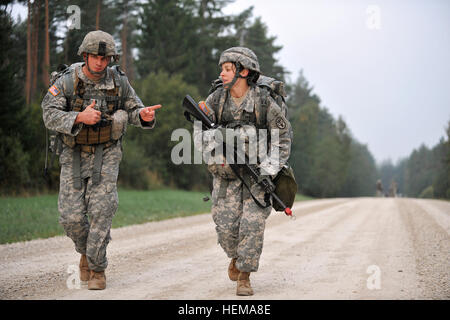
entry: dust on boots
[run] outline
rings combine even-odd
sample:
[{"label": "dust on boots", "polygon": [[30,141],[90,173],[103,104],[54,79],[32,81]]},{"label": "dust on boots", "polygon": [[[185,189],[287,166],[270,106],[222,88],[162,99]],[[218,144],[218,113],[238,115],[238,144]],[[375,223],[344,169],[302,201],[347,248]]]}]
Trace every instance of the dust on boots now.
[{"label": "dust on boots", "polygon": [[236,294],[239,296],[249,296],[254,294],[254,293],[249,280],[250,272],[240,272],[238,277]]},{"label": "dust on boots", "polygon": [[91,290],[102,290],[106,288],[106,278],[105,273],[104,271],[96,272],[92,270],[91,269],[90,278],[88,282],[88,289]]},{"label": "dust on boots", "polygon": [[228,275],[230,280],[233,281],[237,281],[240,272],[237,268],[235,264],[237,259],[238,258],[233,258],[230,263],[228,269]]},{"label": "dust on boots", "polygon": [[90,270],[88,265],[87,256],[84,254],[82,254],[80,260],[79,267],[80,271],[79,276],[80,274],[80,279],[82,282],[86,282],[89,281],[90,277]]}]

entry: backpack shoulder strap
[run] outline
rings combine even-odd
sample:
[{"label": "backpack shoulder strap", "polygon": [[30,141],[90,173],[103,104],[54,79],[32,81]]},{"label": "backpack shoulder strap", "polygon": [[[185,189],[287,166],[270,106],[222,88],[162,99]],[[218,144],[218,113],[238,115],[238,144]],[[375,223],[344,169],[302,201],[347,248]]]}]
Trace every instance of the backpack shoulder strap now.
[{"label": "backpack shoulder strap", "polygon": [[124,107],[124,101],[125,99],[123,93],[125,89],[127,86],[128,79],[125,73],[121,70],[119,65],[114,65],[111,69],[113,74],[113,78],[118,98],[119,98],[119,104],[118,109],[123,109]]},{"label": "backpack shoulder strap", "polygon": [[68,99],[72,98],[73,95],[75,91],[75,86],[76,86],[78,82],[78,78],[76,74],[75,70],[72,72],[68,71],[62,75],[62,80],[64,84],[65,95]]},{"label": "backpack shoulder strap", "polygon": [[217,119],[217,123],[219,123],[220,124],[222,120],[222,116],[226,99],[227,99],[228,94],[228,90],[223,90],[225,89],[221,88],[218,95],[218,108],[216,114]]},{"label": "backpack shoulder strap", "polygon": [[222,85],[218,85],[214,90],[210,90],[210,95],[212,95],[211,99],[210,101],[212,110],[213,110],[216,117],[216,123],[220,124],[220,122],[222,118],[223,109],[227,94],[227,91],[223,89]]},{"label": "backpack shoulder strap", "polygon": [[267,110],[270,104],[270,93],[267,88],[257,86],[255,89],[259,91],[258,94],[260,98],[258,104],[257,102],[255,106],[256,126],[258,128],[265,128],[267,120]]},{"label": "backpack shoulder strap", "polygon": [[111,67],[112,72],[113,70],[113,75],[116,86],[123,88],[126,86],[127,77],[125,73],[121,70],[119,65],[115,65]]}]

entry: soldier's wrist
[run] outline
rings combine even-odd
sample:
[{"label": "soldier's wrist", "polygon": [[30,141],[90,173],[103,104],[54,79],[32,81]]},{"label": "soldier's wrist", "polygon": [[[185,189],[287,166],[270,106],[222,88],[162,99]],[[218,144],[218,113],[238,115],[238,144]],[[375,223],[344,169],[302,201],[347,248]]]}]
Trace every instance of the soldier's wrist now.
[{"label": "soldier's wrist", "polygon": [[82,112],[78,112],[78,113],[75,120],[74,124],[77,124],[84,123],[84,114]]}]

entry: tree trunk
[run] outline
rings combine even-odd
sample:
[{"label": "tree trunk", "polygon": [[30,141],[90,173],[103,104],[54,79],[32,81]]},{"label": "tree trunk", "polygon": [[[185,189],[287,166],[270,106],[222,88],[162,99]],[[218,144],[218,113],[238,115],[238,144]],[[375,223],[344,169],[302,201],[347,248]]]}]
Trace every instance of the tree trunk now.
[{"label": "tree trunk", "polygon": [[123,25],[121,33],[122,51],[121,63],[121,67],[123,71],[127,72],[127,62],[128,56],[127,39],[128,35],[127,24],[128,20],[127,5],[125,4],[124,12]]},{"label": "tree trunk", "polygon": [[99,30],[100,28],[100,17],[101,5],[102,1],[100,0],[98,0],[97,4],[96,21],[96,30]]},{"label": "tree trunk", "polygon": [[49,87],[49,77],[50,65],[49,34],[49,15],[48,0],[45,0],[45,49],[43,62],[42,77],[45,87]]},{"label": "tree trunk", "polygon": [[38,49],[39,35],[39,31],[40,5],[40,1],[38,0],[34,3],[33,21],[32,48],[32,78],[31,95],[32,100],[37,90],[38,61]]},{"label": "tree trunk", "polygon": [[[200,23],[200,34],[204,36],[206,35],[206,27],[205,29],[206,23],[207,7],[209,0],[201,0],[199,11],[199,16],[201,20]],[[208,55],[206,46],[203,44],[201,44],[199,49],[199,61],[206,61],[206,59],[207,55]],[[210,79],[207,79],[207,68],[201,68],[200,81],[202,81],[202,83],[208,83],[206,82]]]},{"label": "tree trunk", "polygon": [[28,105],[30,104],[31,88],[31,76],[32,68],[31,63],[32,65],[31,54],[31,26],[32,8],[30,0],[28,0],[28,6],[27,27],[27,52],[26,79],[25,88],[26,104]]}]

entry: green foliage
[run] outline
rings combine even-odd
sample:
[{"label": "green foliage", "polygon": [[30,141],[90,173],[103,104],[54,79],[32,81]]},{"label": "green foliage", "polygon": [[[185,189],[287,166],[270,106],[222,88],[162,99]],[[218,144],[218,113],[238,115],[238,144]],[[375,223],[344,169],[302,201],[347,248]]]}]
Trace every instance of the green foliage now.
[{"label": "green foliage", "polygon": [[137,45],[139,49],[138,61],[138,74],[143,78],[150,72],[164,71],[170,74],[181,74],[187,82],[196,86],[202,95],[206,95],[210,86],[211,81],[217,78],[219,72],[217,64],[221,51],[235,44],[235,36],[222,33],[231,27],[235,21],[231,18],[224,16],[221,11],[226,3],[220,1],[204,0],[200,1],[184,0],[154,0],[143,4],[140,14],[140,34],[137,38]]},{"label": "green foliage", "polygon": [[[157,111],[156,130],[143,131],[137,128],[131,128],[127,134],[126,139],[126,143],[133,139],[140,147],[141,155],[147,159],[145,166],[146,170],[153,176],[171,186],[186,189],[205,189],[208,184],[209,175],[204,165],[193,165],[189,164],[175,165],[171,159],[171,150],[179,141],[172,141],[172,132],[177,129],[184,129],[192,131],[192,125],[185,119],[181,103],[187,93],[199,100],[199,96],[197,88],[184,82],[180,75],[170,76],[167,72],[151,73],[146,77],[135,84],[136,91],[143,101],[150,105],[156,104],[163,101],[163,107]],[[125,152],[124,159],[126,162],[128,156]]]},{"label": "green foliage", "polygon": [[428,186],[420,193],[419,198],[434,198],[434,195],[433,186]]},{"label": "green foliage", "polygon": [[338,195],[340,187],[341,187],[345,172],[343,167],[344,163],[340,159],[340,153],[339,146],[336,142],[333,136],[326,136],[317,143],[313,152],[314,161],[312,167],[310,168],[312,177],[310,193],[319,197],[334,197]]},{"label": "green foliage", "polygon": [[[120,199],[118,209],[114,218],[112,227],[116,228],[135,224],[193,215],[210,212],[211,202],[203,202],[204,192],[199,192],[165,189],[150,191],[137,191],[120,189],[118,193]],[[52,194],[24,198],[0,197],[0,240],[0,244],[43,238],[64,234],[64,230],[58,223],[59,214],[57,208],[58,195]],[[311,198],[297,194],[296,201],[310,200]]]},{"label": "green foliage", "polygon": [[[69,13],[68,15],[67,10],[69,6],[75,5],[79,7],[81,15],[80,20],[80,28],[74,28],[67,30],[65,37],[62,37],[64,50],[59,63],[64,63],[69,65],[76,62],[82,61],[82,57],[78,56],[77,51],[84,37],[88,32],[96,30],[96,24],[97,6],[100,1],[78,0],[65,0],[59,2],[59,4],[55,10],[58,15],[55,24],[60,23],[66,24],[68,19],[74,12]],[[107,1],[103,0],[100,9],[100,29],[113,35],[115,35],[121,24],[118,18],[120,12],[116,6],[114,1]]]},{"label": "green foliage", "polygon": [[149,189],[149,187],[153,187],[155,183],[153,180],[152,184],[147,177],[147,168],[149,162],[150,164],[150,159],[142,154],[142,148],[137,141],[130,139],[125,138],[123,141],[123,158],[120,165],[119,185],[126,187],[144,190]]},{"label": "green foliage", "polygon": [[[249,8],[234,16],[224,14],[222,9],[228,2],[216,0],[152,0],[147,2],[103,0],[100,10],[100,29],[113,34],[119,47],[124,22],[128,23],[127,40],[127,64],[133,61],[138,73],[133,85],[140,98],[146,105],[163,104],[157,112],[156,128],[151,130],[129,127],[123,142],[124,154],[120,169],[119,185],[129,188],[148,189],[170,187],[194,190],[207,190],[211,182],[205,165],[175,165],[171,159],[171,151],[180,141],[170,141],[174,129],[185,129],[192,132],[192,127],[183,116],[182,101],[187,93],[199,101],[206,98],[211,81],[217,78],[219,71],[217,64],[222,51],[233,46],[248,46],[256,52],[263,74],[284,80],[287,70],[274,59],[282,47],[276,44],[276,37],[269,36],[267,27],[260,17],[253,18],[253,7]],[[289,117],[293,126],[294,136],[290,160],[301,192],[314,197],[349,196],[370,195],[374,193],[377,174],[374,160],[367,147],[356,140],[342,118],[335,119],[321,104],[320,100],[301,71],[295,82],[287,85],[289,90]],[[1,95],[0,112],[1,129],[9,137],[1,147],[0,181],[5,190],[57,190],[59,170],[56,158],[47,180],[42,179],[45,150],[45,134],[40,106],[42,96],[36,96],[30,106],[25,106],[23,99],[23,84],[25,80],[26,42],[26,21],[13,24],[5,10],[2,14],[2,44],[7,44],[1,52]],[[50,1],[50,15],[49,28],[52,71],[61,63],[69,64],[80,61],[77,50],[87,32],[95,29],[98,1]],[[411,192],[420,193],[427,185],[433,185],[435,195],[442,197],[450,192],[448,180],[448,141],[432,151],[437,161],[430,161],[430,170],[412,184],[420,184]],[[78,5],[81,10],[81,28],[58,32],[69,16],[66,10],[69,5]],[[416,179],[408,173],[423,165],[420,159],[403,164],[401,187],[404,181]],[[40,14],[39,43],[43,42],[44,14]],[[39,44],[37,60],[42,62],[43,46]],[[38,80],[46,70],[38,69]],[[41,82],[38,89],[46,90]],[[23,122],[25,113],[28,120]],[[440,173],[430,175],[431,171]]]},{"label": "green foliage", "polygon": [[435,177],[433,182],[434,196],[440,198],[450,199],[450,122],[449,120],[446,131],[447,135],[447,142],[442,138],[440,142],[433,150],[433,154],[436,159],[435,166],[436,164],[436,169]]},{"label": "green foliage", "polygon": [[195,49],[197,45],[196,30],[197,30],[196,21],[191,10],[183,8],[182,4],[187,1],[173,0],[154,0],[142,5],[142,12],[140,16],[142,33],[138,38],[138,45],[141,49],[139,52],[139,62],[138,69],[139,73],[143,78],[151,72],[163,70],[170,74],[179,73],[188,73],[188,71],[194,63]]},{"label": "green foliage", "polygon": [[345,122],[340,116],[336,121],[325,108],[320,107],[320,99],[313,92],[302,72],[300,72],[298,79],[290,88],[291,95],[288,101],[290,112],[290,118],[294,133],[294,142],[292,146],[290,162],[293,167],[299,186],[299,191],[305,194],[316,197],[354,196],[373,195],[376,178],[376,172],[375,161],[366,146],[362,145],[355,140]]},{"label": "green foliage", "polygon": [[[174,190],[140,191],[119,190],[120,203],[113,222],[113,228],[134,224],[202,213],[210,211],[210,202],[203,202],[204,193]],[[65,234],[58,222],[57,195],[43,195],[25,198],[1,197],[0,202],[0,244],[48,237]]]},{"label": "green foliage", "polygon": [[242,32],[241,45],[251,48],[257,56],[260,64],[261,72],[266,75],[282,80],[284,80],[284,78],[286,71],[282,66],[278,64],[274,56],[276,54],[282,49],[282,46],[277,46],[274,44],[276,37],[269,37],[268,34],[267,26],[262,22],[260,17],[258,17],[249,28],[243,30]]},{"label": "green foliage", "polygon": [[366,146],[354,141],[353,140],[350,146],[349,157],[350,159],[347,170],[347,175],[346,180],[341,190],[340,196],[372,196],[374,193],[374,187],[376,179],[376,167],[375,160]]},{"label": "green foliage", "polygon": [[415,197],[419,196],[422,191],[433,183],[432,169],[433,163],[432,165],[433,160],[431,156],[430,150],[423,144],[419,149],[413,151],[409,158],[406,168],[406,178],[405,176],[406,193],[410,196]]},{"label": "green foliage", "polygon": [[382,177],[384,186],[388,186],[392,180],[398,182],[400,193],[410,197],[431,197],[443,199],[450,199],[450,121],[447,128],[447,141],[443,137],[437,145],[430,149],[423,145],[417,149],[413,150],[409,157],[394,165],[389,161],[384,162],[378,170],[380,178]]},{"label": "green foliage", "polygon": [[30,177],[27,170],[28,166],[29,156],[24,150],[19,138],[15,136],[8,136],[4,134],[2,129],[0,129],[0,135],[5,137],[0,145],[0,192],[14,194],[23,191],[24,187],[28,184]]},{"label": "green foliage", "polygon": [[24,135],[29,126],[26,120],[28,116],[25,109],[25,102],[23,96],[23,85],[17,76],[20,70],[18,61],[13,50],[17,47],[17,40],[14,34],[14,28],[17,28],[8,14],[4,10],[0,10],[0,40],[2,44],[2,49],[0,52],[0,119],[1,125],[0,132],[0,136],[3,137],[0,146],[0,193],[16,193],[22,191],[30,180],[28,169],[28,163],[30,156],[24,146]]}]

